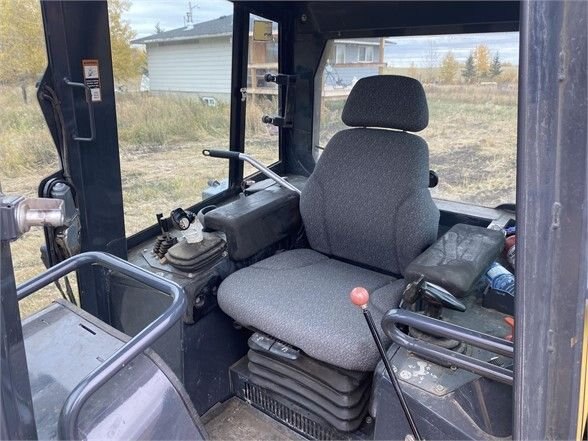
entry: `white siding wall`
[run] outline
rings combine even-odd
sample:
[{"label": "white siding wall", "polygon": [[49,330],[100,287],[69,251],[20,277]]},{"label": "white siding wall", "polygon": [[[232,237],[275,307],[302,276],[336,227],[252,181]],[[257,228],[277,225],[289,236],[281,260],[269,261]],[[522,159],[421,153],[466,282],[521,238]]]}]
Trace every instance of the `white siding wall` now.
[{"label": "white siding wall", "polygon": [[150,90],[155,91],[186,92],[197,93],[204,96],[221,96],[230,93],[231,75],[231,44],[229,36],[182,43],[166,44],[159,45],[151,44],[147,46],[148,65],[150,81]]}]

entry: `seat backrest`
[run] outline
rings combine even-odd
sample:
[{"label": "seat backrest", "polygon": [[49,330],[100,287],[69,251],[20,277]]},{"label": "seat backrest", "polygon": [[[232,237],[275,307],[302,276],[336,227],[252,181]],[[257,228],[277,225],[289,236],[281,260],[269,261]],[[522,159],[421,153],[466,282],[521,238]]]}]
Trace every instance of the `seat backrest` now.
[{"label": "seat backrest", "polygon": [[406,131],[416,132],[424,129],[428,123],[428,109],[424,89],[416,79],[400,76],[384,75],[360,79],[353,88],[343,109],[342,120],[347,126],[356,127],[338,132],[330,140],[302,191],[300,209],[310,246],[317,251],[396,274],[402,274],[409,262],[436,240],[439,214],[428,189],[429,177],[429,161],[428,146],[422,138]]}]

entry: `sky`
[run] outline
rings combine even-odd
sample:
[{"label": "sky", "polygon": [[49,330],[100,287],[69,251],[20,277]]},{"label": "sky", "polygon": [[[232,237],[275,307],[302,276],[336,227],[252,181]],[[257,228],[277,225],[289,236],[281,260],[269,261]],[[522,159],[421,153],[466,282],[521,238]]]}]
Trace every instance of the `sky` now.
[{"label": "sky", "polygon": [[[129,22],[131,26],[137,33],[137,38],[145,37],[154,33],[156,24],[159,23],[160,28],[167,31],[184,26],[184,18],[188,9],[188,0],[133,0],[129,9],[125,14],[124,18]],[[232,4],[225,0],[191,0],[192,6],[197,5],[193,10],[193,21],[197,23],[214,19],[224,15],[228,15],[232,14]]]},{"label": "sky", "polygon": [[504,32],[502,33],[468,34],[389,38],[385,50],[385,61],[395,67],[409,67],[413,61],[416,67],[427,67],[431,65],[439,65],[447,52],[451,51],[458,61],[462,63],[466,60],[473,48],[480,44],[486,44],[493,57],[497,52],[501,61],[510,63],[518,66],[519,39],[518,32]]},{"label": "sky", "polygon": [[[498,51],[501,61],[518,65],[518,32],[509,33],[473,34],[390,38],[385,51],[385,61],[395,67],[408,67],[413,63],[418,67],[429,67],[432,58],[438,65],[446,53],[451,50],[459,62],[463,63],[473,48],[479,44],[487,44],[493,56]],[[188,9],[188,0],[133,0],[130,9],[125,13],[125,18],[137,33],[137,38],[153,34],[157,22],[162,30],[170,30],[184,26],[184,18]],[[230,15],[232,11],[232,4],[226,0],[191,0],[192,6],[197,5],[193,10],[193,21],[197,23],[217,18],[223,15]]]}]

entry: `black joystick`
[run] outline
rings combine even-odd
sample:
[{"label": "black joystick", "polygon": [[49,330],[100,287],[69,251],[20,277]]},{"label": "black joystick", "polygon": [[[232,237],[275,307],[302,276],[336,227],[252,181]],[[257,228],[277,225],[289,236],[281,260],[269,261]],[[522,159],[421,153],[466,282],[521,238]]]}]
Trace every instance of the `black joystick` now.
[{"label": "black joystick", "polygon": [[414,305],[417,301],[422,299],[424,303],[424,314],[433,318],[441,319],[441,314],[442,308],[447,308],[462,312],[466,312],[466,306],[454,297],[450,292],[435,284],[426,281],[422,275],[418,279],[408,284],[403,294],[404,302],[410,305]]},{"label": "black joystick", "polygon": [[[446,308],[462,312],[466,312],[466,306],[454,297],[450,292],[435,284],[426,281],[422,274],[418,279],[408,284],[403,294],[404,305],[410,305],[413,309],[417,309],[418,301],[422,300],[423,314],[428,316],[442,321],[442,309]],[[410,328],[409,332],[413,337],[450,349],[463,353],[466,349],[466,345],[456,340],[429,335],[416,329]]]}]

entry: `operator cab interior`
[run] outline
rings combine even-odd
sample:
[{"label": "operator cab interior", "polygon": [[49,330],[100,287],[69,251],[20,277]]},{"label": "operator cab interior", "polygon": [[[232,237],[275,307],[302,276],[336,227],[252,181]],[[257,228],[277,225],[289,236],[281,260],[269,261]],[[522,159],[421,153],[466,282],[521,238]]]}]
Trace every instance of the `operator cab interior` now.
[{"label": "operator cab interior", "polygon": [[[426,136],[420,136],[431,120],[423,82],[409,76],[379,72],[351,79],[345,86],[339,79],[327,94],[346,93],[330,136],[316,154],[321,121],[302,110],[307,106],[326,106],[316,94],[335,72],[342,79],[344,68],[329,58],[337,51],[330,38],[348,33],[369,45],[390,43],[373,37],[401,34],[385,18],[393,11],[410,15],[409,5],[370,4],[370,13],[361,13],[358,4],[348,3],[345,12],[355,23],[347,30],[340,29],[326,4],[309,3],[287,18],[271,4],[248,4],[251,16],[240,21],[251,29],[255,21],[279,23],[279,72],[265,75],[263,81],[277,84],[280,98],[275,113],[264,116],[263,121],[279,128],[281,159],[269,169],[246,151],[203,149],[208,164],[227,162],[242,173],[244,164],[259,172],[237,184],[232,196],[188,210],[185,230],[177,220],[178,210],[159,218],[159,234],[130,249],[128,260],[147,270],[159,269],[186,289],[192,310],[180,328],[187,349],[175,355],[180,378],[192,375],[193,354],[209,353],[212,341],[200,342],[203,329],[213,330],[231,349],[217,348],[209,361],[227,376],[218,383],[188,386],[198,412],[205,412],[205,426],[219,438],[235,436],[232,428],[219,424],[229,415],[247,414],[241,400],[306,437],[321,439],[368,438],[403,438],[410,430],[399,403],[391,398],[395,392],[363,314],[348,296],[355,287],[365,288],[370,295],[366,306],[399,377],[418,426],[427,421],[435,428],[435,437],[481,438],[510,436],[512,422],[501,410],[512,406],[512,342],[504,339],[513,332],[506,319],[513,314],[513,294],[488,288],[486,272],[494,265],[513,270],[504,255],[506,229],[516,226],[513,205],[495,209],[434,200],[430,191],[444,178],[432,169]],[[139,312],[145,295],[124,284],[113,283],[116,317],[127,318],[118,325],[127,331]],[[486,23],[488,29],[514,32],[517,28],[518,5],[508,4],[499,23]],[[429,327],[440,321],[441,326],[459,325],[457,334],[437,334]],[[301,41],[283,37],[287,26],[293,26]],[[238,96],[244,106],[254,106],[257,98]],[[255,438],[269,428],[248,426]],[[171,352],[172,340],[166,338],[159,351]],[[477,347],[474,340],[483,335],[491,342]],[[462,18],[475,21],[477,12],[471,9]],[[193,241],[193,230],[201,231],[200,241]],[[469,416],[456,422],[454,415],[462,412]],[[371,23],[381,7],[380,23]],[[429,5],[442,14],[443,5]],[[444,21],[430,13],[425,19]],[[441,29],[431,23],[430,34]],[[300,63],[315,69],[306,73]],[[424,405],[423,393],[431,398]]]},{"label": "operator cab interior", "polygon": [[[83,294],[82,309],[62,301],[23,320],[37,432],[45,438],[250,439],[432,439],[505,439],[513,436],[513,337],[516,217],[514,176],[508,172],[488,177],[483,163],[493,157],[509,158],[499,166],[515,167],[517,67],[494,56],[494,64],[478,75],[475,93],[459,89],[475,81],[467,60],[460,65],[450,49],[438,66],[392,65],[403,55],[402,38],[444,38],[505,33],[518,48],[519,2],[341,2],[234,2],[233,13],[200,26],[231,42],[230,88],[226,96],[205,93],[195,99],[207,114],[227,111],[227,140],[178,153],[174,167],[197,156],[203,169],[224,170],[187,204],[178,202],[171,183],[157,202],[145,197],[141,212],[131,209],[125,173],[141,173],[126,166],[116,144],[104,142],[107,133],[117,137],[113,78],[103,77],[104,101],[92,106],[89,98],[71,106],[82,132],[87,128],[104,148],[101,153],[82,140],[72,156],[62,156],[79,167],[79,171],[51,176],[41,184],[41,197],[64,200],[67,220],[93,213],[90,222],[45,226],[46,256],[55,274],[19,287],[19,300],[75,268]],[[151,90],[142,97],[185,103],[157,86],[157,63],[162,53],[207,44],[197,23],[135,40],[150,57]],[[39,86],[41,100],[51,91],[78,99],[75,82],[58,80],[70,69],[75,80],[85,48],[80,43],[64,61],[53,58]],[[67,2],[62,10],[50,1],[42,5],[47,29],[86,15],[80,2]],[[513,124],[492,126],[483,141],[474,141],[460,118],[473,117],[479,126],[497,116],[500,100],[513,104],[501,117]],[[477,107],[478,115],[456,115],[440,130],[439,125],[449,107],[485,99],[488,89],[503,93],[498,101]],[[251,108],[268,110],[258,118],[274,150],[248,149],[258,132],[252,129]],[[442,199],[438,186],[458,194],[461,183],[475,189],[486,205]],[[57,52],[74,33],[68,26],[62,34],[47,39],[49,53]],[[50,364],[41,348],[58,333],[68,335],[62,347],[53,347]],[[93,1],[102,31],[107,30],[106,5]],[[513,140],[512,153],[505,153],[495,127]],[[129,408],[140,404],[151,409],[154,424],[145,421],[145,411],[130,413]],[[135,231],[129,216],[140,216],[149,227]],[[251,61],[262,52],[276,57],[275,64]],[[83,252],[67,264],[59,263],[73,248]],[[491,53],[480,43],[475,64]],[[451,140],[448,151],[440,151],[441,136]],[[187,181],[204,181],[195,168]],[[493,178],[497,183],[492,196],[486,186]],[[80,236],[77,248],[66,241]],[[95,247],[119,257],[102,256]],[[142,338],[148,350],[138,350]],[[106,166],[97,172],[96,160]],[[120,92],[119,101],[131,100]]]}]

